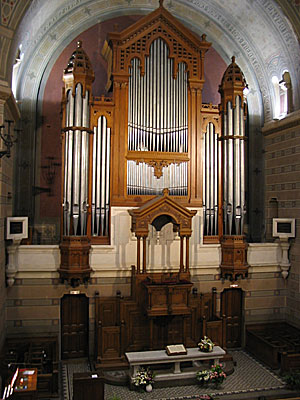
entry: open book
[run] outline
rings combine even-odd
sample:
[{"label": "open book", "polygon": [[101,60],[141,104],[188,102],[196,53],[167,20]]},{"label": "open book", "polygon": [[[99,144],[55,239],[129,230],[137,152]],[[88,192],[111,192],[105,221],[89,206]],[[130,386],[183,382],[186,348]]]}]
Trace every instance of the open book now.
[{"label": "open book", "polygon": [[184,345],[182,344],[178,344],[174,345],[170,345],[166,346],[166,350],[167,354],[171,356],[172,355],[178,355],[187,354],[187,351]]}]

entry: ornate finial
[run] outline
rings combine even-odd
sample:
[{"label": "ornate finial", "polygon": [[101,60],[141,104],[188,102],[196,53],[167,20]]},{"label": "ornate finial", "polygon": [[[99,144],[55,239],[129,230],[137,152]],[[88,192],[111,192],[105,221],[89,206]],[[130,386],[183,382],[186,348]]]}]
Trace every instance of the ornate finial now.
[{"label": "ornate finial", "polygon": [[164,0],[159,0],[159,3],[160,7],[163,7],[163,4]]},{"label": "ornate finial", "polygon": [[235,56],[232,56],[232,63],[235,63]]},{"label": "ornate finial", "polygon": [[168,196],[169,192],[168,188],[164,188],[163,190],[163,194],[165,197]]},{"label": "ornate finial", "polygon": [[82,46],[82,42],[83,41],[79,40],[77,42],[77,48],[81,48]]}]

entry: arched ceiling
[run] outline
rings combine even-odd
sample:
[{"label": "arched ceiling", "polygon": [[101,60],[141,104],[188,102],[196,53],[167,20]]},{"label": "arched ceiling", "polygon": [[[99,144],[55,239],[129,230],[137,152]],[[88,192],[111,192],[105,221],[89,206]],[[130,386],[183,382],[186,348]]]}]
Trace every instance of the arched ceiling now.
[{"label": "arched ceiling", "polygon": [[[236,60],[243,71],[251,91],[248,98],[252,114],[265,116],[265,121],[272,119],[273,93],[271,79],[274,74],[281,78],[284,69],[290,72],[294,88],[298,88],[300,81],[300,59],[299,44],[293,26],[299,19],[297,0],[291,0],[286,10],[282,0],[164,0],[164,7],[189,28],[199,35],[206,32],[208,40],[229,65],[232,55],[236,55]],[[13,0],[10,4],[15,4],[17,13],[18,2],[24,4],[20,8],[23,18],[13,18],[13,9],[10,17],[14,23],[16,31],[11,41],[10,56],[6,63],[11,65],[19,46],[22,45],[23,58],[19,75],[17,97],[23,104],[32,103],[38,97],[42,80],[49,72],[56,59],[66,45],[83,31],[101,21],[121,15],[147,14],[159,6],[159,0],[37,0],[17,2]],[[299,109],[298,90],[294,90],[294,106]],[[286,17],[285,12],[292,13],[291,21]]]}]

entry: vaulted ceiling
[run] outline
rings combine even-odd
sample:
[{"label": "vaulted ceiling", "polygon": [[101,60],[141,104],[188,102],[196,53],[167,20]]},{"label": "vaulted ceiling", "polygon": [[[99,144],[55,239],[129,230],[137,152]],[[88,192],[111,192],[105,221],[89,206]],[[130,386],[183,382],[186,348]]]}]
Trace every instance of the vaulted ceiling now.
[{"label": "vaulted ceiling", "polygon": [[[272,76],[275,75],[280,78],[286,69],[290,72],[294,88],[300,87],[300,55],[298,38],[300,22],[300,3],[296,0],[226,0],[164,0],[164,7],[189,28],[199,35],[207,34],[207,39],[219,53],[228,65],[233,54],[245,75],[251,90],[248,99],[252,115],[264,116],[265,122],[272,118],[272,109],[274,105],[272,81]],[[65,46],[82,32],[101,21],[118,16],[126,15],[147,14],[159,6],[158,0],[24,0],[1,0],[0,51],[1,60],[0,79],[10,80],[12,66],[19,48],[21,48],[22,61],[18,81],[17,98],[23,102],[29,102],[33,105],[39,94],[42,78],[48,74],[55,61]],[[294,106],[299,109],[298,91],[294,90]]]}]

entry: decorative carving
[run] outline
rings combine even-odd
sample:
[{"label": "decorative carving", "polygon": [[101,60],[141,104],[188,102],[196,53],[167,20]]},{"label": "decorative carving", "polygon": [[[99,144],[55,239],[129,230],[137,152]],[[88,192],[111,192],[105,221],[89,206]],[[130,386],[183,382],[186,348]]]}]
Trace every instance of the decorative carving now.
[{"label": "decorative carving", "polygon": [[152,160],[147,162],[148,165],[154,168],[154,175],[159,179],[162,175],[162,169],[167,166],[171,164],[170,162],[161,160]]},{"label": "decorative carving", "polygon": [[222,261],[220,266],[221,270],[221,277],[224,279],[228,278],[231,280],[235,280],[239,277],[245,278],[248,274],[248,270],[249,266],[247,262],[247,249],[248,245],[244,236],[231,236],[223,236],[221,243],[222,249]]},{"label": "decorative carving", "polygon": [[63,281],[65,280],[73,286],[77,286],[81,283],[87,283],[90,277],[90,274],[92,271],[89,264],[89,254],[91,246],[87,237],[85,236],[69,236],[67,237],[63,237],[63,240],[59,247],[60,247],[61,257],[61,264],[59,270],[60,277]]}]

